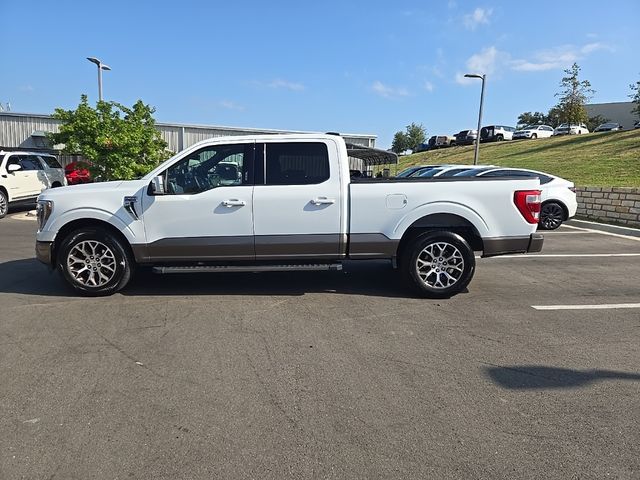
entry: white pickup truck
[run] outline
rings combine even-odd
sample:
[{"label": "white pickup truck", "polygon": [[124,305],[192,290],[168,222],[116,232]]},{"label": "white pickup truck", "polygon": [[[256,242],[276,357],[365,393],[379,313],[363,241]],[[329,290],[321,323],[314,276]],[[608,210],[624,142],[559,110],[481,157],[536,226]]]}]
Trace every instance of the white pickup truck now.
[{"label": "white pickup truck", "polygon": [[349,156],[362,156],[362,151],[349,150],[341,136],[299,134],[217,138],[201,142],[172,157],[140,180],[98,183],[47,190],[38,199],[37,259],[60,271],[67,282],[80,293],[90,295],[110,295],[126,286],[137,266],[151,266],[156,273],[316,270],[340,270],[344,260],[390,259],[421,295],[434,298],[450,297],[467,287],[475,271],[475,250],[486,256],[541,251],[543,237],[535,233],[540,209],[539,179],[533,178],[429,178],[350,178]]}]

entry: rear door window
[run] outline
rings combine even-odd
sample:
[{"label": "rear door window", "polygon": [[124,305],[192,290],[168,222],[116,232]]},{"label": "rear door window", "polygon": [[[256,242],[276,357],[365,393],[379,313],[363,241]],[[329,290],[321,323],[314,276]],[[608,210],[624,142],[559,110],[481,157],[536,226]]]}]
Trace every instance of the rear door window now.
[{"label": "rear door window", "polygon": [[24,171],[32,171],[43,170],[43,166],[37,156],[20,156],[20,164]]},{"label": "rear door window", "polygon": [[49,168],[56,169],[62,169],[61,165],[59,163],[55,157],[51,156],[41,155],[40,158]]},{"label": "rear door window", "polygon": [[[288,142],[286,143],[267,143],[263,145],[262,156],[262,161],[256,160],[256,166],[259,173],[255,184],[260,184],[260,177],[265,185],[299,185],[320,184],[330,179],[330,171],[328,150],[326,144],[321,142]],[[258,152],[257,157],[261,148],[257,147]]]}]

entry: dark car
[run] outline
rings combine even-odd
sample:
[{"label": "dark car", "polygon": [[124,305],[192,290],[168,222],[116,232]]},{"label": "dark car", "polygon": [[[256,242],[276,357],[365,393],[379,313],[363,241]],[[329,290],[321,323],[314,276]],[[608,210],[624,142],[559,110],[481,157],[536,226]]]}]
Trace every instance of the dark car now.
[{"label": "dark car", "polygon": [[477,130],[463,130],[456,134],[455,137],[456,141],[456,145],[469,145],[474,144],[477,139]]},{"label": "dark car", "polygon": [[593,131],[595,132],[616,131],[622,130],[624,128],[618,123],[612,122],[608,122],[600,125]]}]

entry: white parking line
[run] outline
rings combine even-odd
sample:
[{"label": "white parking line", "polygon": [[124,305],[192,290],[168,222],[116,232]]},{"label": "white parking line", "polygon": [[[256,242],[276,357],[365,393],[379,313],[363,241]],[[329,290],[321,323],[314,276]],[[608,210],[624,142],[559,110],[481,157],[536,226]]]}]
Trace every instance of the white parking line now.
[{"label": "white parking line", "polygon": [[578,230],[583,233],[597,233],[603,235],[611,236],[621,238],[627,239],[629,240],[640,241],[640,237],[636,237],[628,235],[614,233],[608,232],[592,229],[583,228],[570,225],[563,225],[564,227],[576,230]]},{"label": "white parking line", "polygon": [[[532,254],[526,255],[522,254],[512,255],[502,255],[494,257],[490,257],[493,259],[512,258],[567,258],[594,257],[594,258],[601,257],[640,257],[640,253],[614,253],[610,254]],[[483,258],[480,256],[476,256],[476,258]]]},{"label": "white parking line", "polygon": [[581,305],[533,305],[532,308],[539,310],[590,310],[613,309],[627,309],[640,308],[640,303],[624,303],[622,304],[603,304]]}]

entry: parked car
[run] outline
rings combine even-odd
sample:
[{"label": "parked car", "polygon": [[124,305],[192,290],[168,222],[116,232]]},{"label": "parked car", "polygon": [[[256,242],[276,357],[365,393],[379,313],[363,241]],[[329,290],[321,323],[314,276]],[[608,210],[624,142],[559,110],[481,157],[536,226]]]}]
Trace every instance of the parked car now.
[{"label": "parked car", "polygon": [[545,125],[529,125],[517,130],[513,134],[513,139],[532,139],[552,137],[554,130],[552,127]]},{"label": "parked car", "polygon": [[73,162],[65,166],[65,176],[69,185],[73,185],[86,183],[90,183],[92,180],[91,175],[85,164],[82,162]]},{"label": "parked car", "polygon": [[515,128],[513,127],[498,125],[492,125],[492,126],[481,127],[480,137],[480,141],[483,142],[495,141],[512,140],[513,134],[515,132]]},{"label": "parked car", "polygon": [[30,152],[11,151],[11,152],[0,151],[0,219],[7,215],[10,204],[34,202],[42,190],[68,185],[63,170],[53,155]]},{"label": "parked car", "polygon": [[590,133],[585,123],[575,124],[570,124],[564,123],[555,128],[553,135],[555,136],[562,135],[585,134]]},{"label": "parked car", "polygon": [[615,131],[619,131],[623,129],[623,127],[618,123],[612,122],[608,122],[600,125],[593,131],[596,132]]},{"label": "parked car", "polygon": [[640,121],[636,121],[638,122],[635,122],[634,127],[634,129],[636,129],[640,128]]},{"label": "parked car", "polygon": [[453,146],[456,144],[456,140],[454,136],[446,135],[441,135],[436,137],[435,144],[435,148],[441,148]]},{"label": "parked car", "polygon": [[413,152],[414,153],[418,153],[426,151],[430,150],[428,149],[430,148],[428,143],[420,143]]},{"label": "parked car", "polygon": [[421,172],[415,176],[423,178],[452,177],[458,174],[468,170],[474,169],[478,167],[477,165],[446,165],[435,168]]},{"label": "parked car", "polygon": [[[36,257],[61,272],[64,279],[82,295],[108,295],[126,287],[137,265],[147,265],[157,273],[182,273],[246,271],[340,270],[344,260],[397,259],[403,276],[423,296],[442,298],[457,294],[468,285],[475,271],[475,251],[482,251],[483,257],[540,250],[544,239],[536,230],[540,205],[539,179],[535,178],[440,182],[422,178],[412,182],[391,178],[349,179],[349,156],[385,153],[379,150],[348,150],[343,139],[334,135],[300,134],[213,138],[196,144],[158,166],[141,179],[80,185],[65,189],[51,189],[42,193],[38,201]],[[230,183],[218,183],[214,174],[216,164],[234,161],[243,173]]]},{"label": "parked car", "polygon": [[536,177],[540,179],[541,201],[541,208],[539,224],[540,228],[547,230],[557,229],[565,221],[575,216],[577,208],[577,202],[574,183],[556,176],[534,170],[498,167],[485,167],[458,173],[457,177],[514,177],[531,178]]},{"label": "parked car", "polygon": [[409,177],[413,176],[418,173],[425,170],[441,167],[443,165],[423,165],[419,166],[415,166],[409,167],[401,171],[395,178],[402,178]]},{"label": "parked car", "polygon": [[477,130],[463,130],[455,135],[455,141],[456,145],[469,145],[474,144],[477,139]]}]

